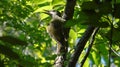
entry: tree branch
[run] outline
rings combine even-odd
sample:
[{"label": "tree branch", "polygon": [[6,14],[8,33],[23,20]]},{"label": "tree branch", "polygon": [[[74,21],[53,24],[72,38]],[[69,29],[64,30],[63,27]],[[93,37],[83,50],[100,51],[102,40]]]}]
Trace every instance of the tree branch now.
[{"label": "tree branch", "polygon": [[[63,14],[62,18],[66,20],[66,21],[72,19],[74,12],[74,8],[76,4],[76,0],[67,0],[67,1]],[[66,28],[64,32],[65,34],[67,40],[69,36],[69,32],[70,28]]]},{"label": "tree branch", "polygon": [[[55,62],[55,66],[53,67],[64,67],[65,64],[64,63],[65,61],[68,48],[68,44],[69,32],[70,28],[67,28],[65,27],[63,32],[65,37],[64,39],[66,39],[66,42],[64,48],[62,47],[59,48],[63,51],[65,52],[61,53],[59,53],[61,54],[57,56]],[[62,18],[66,20],[66,21],[72,19],[74,13],[74,9],[76,2],[76,0],[67,0],[64,12],[63,11],[63,15]]]},{"label": "tree branch", "polygon": [[[72,19],[74,12],[74,8],[76,4],[76,0],[67,0],[65,8],[63,14],[62,18],[66,20],[66,21]],[[64,28],[64,33],[66,41],[66,53],[64,54],[67,54],[68,46],[68,41],[70,28],[71,27],[67,28],[69,27],[65,28],[67,27]]]},{"label": "tree branch", "polygon": [[93,44],[95,39],[95,36],[99,29],[99,27],[95,28],[95,29],[92,34],[91,37],[89,46],[85,56],[84,57],[81,62],[80,67],[82,67],[89,54]]},{"label": "tree branch", "polygon": [[89,25],[81,39],[79,41],[76,47],[75,51],[72,56],[69,63],[68,67],[75,67],[76,64],[78,60],[80,55],[84,48],[88,40],[92,34],[95,28],[96,27],[92,26]]}]

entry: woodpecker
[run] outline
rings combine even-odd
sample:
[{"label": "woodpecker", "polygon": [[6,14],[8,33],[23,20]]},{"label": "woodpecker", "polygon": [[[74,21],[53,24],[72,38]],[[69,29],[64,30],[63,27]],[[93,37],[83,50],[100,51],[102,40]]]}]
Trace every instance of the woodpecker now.
[{"label": "woodpecker", "polygon": [[[64,26],[63,23],[64,25],[65,20],[61,18],[61,13],[55,10],[45,10],[45,12],[43,12],[51,16],[52,18],[48,25],[46,29],[47,29],[47,31],[51,37],[52,38],[56,41],[58,45],[57,49],[57,53],[60,52],[61,52],[62,48],[61,47],[65,48],[64,47],[65,43],[65,39],[63,30]],[[63,51],[62,50],[62,52],[63,52]]]}]

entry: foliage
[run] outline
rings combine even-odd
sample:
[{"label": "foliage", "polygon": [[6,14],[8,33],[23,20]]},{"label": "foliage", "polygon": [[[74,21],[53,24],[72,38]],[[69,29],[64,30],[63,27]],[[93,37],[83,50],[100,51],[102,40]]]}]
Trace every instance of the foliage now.
[{"label": "foliage", "polygon": [[[54,9],[63,12],[66,1],[62,0],[12,0],[1,0],[0,3],[0,66],[5,67],[21,67],[19,66],[28,67],[49,67],[53,65],[55,57],[56,57],[55,52],[56,45],[55,41],[52,41],[45,29],[50,19],[50,17],[49,17],[43,13],[42,13],[44,9],[49,9],[47,10]],[[68,21],[66,25],[64,26],[68,27],[67,26],[71,27],[69,39],[69,46],[68,59],[69,59],[75,48],[74,47],[77,42],[84,33],[85,29],[86,29],[87,25],[91,25],[100,27],[101,28],[98,33],[97,32],[96,38],[90,53],[84,65],[86,67],[91,66],[89,65],[103,66],[107,66],[108,62],[108,53],[110,37],[111,22],[113,25],[113,40],[112,38],[113,43],[112,48],[116,53],[120,55],[119,53],[120,51],[120,40],[119,36],[120,32],[120,5],[120,1],[118,0],[116,2],[114,6],[114,13],[113,10],[113,3],[112,1],[108,2],[107,0],[102,0],[102,2],[97,3],[96,0],[90,1],[92,0],[78,0],[75,8],[74,15],[73,19]],[[118,56],[113,52],[112,53],[111,62],[117,66],[120,66],[120,60]],[[89,41],[83,51],[82,55],[79,60],[78,65],[79,63],[84,56],[88,47]]]}]

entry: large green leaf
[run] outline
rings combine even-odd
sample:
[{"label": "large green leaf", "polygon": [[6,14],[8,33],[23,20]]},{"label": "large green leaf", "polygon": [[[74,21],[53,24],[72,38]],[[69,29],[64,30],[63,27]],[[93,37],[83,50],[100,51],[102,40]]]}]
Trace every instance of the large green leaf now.
[{"label": "large green leaf", "polygon": [[0,40],[6,43],[9,43],[13,45],[19,45],[23,46],[24,45],[28,45],[27,42],[24,41],[14,37],[10,36],[2,36],[1,38],[0,36]]},{"label": "large green leaf", "polygon": [[115,11],[114,9],[115,13],[114,11],[115,15],[116,18],[120,18],[120,8],[119,10],[120,6],[120,2],[119,4],[115,4]]},{"label": "large green leaf", "polygon": [[98,9],[100,14],[107,15],[107,14],[111,14],[112,12],[112,7],[111,3],[107,2],[106,4],[106,2],[101,4],[100,5]]},{"label": "large green leaf", "polygon": [[30,55],[25,55],[27,56],[22,57],[20,61],[21,66],[32,67],[39,67],[35,64],[37,64],[33,56],[32,58]]},{"label": "large green leaf", "polygon": [[52,0],[52,3],[53,5],[64,4],[64,0]]},{"label": "large green leaf", "polygon": [[[120,42],[120,30],[119,30],[115,28],[114,29],[113,27],[112,38],[113,43]],[[110,33],[111,35],[111,30],[109,30],[105,35],[108,40],[112,39],[111,38]]]},{"label": "large green leaf", "polygon": [[82,7],[82,10],[94,10],[98,8],[98,5],[94,2],[90,1],[88,2],[84,2],[81,7]]},{"label": "large green leaf", "polygon": [[4,61],[2,60],[0,60],[0,66],[2,67],[6,67],[4,65]]},{"label": "large green leaf", "polygon": [[20,59],[19,55],[16,53],[10,48],[6,46],[4,46],[0,44],[0,53],[1,53],[8,57],[12,59],[18,59],[16,60]]},{"label": "large green leaf", "polygon": [[101,58],[99,53],[95,51],[92,52],[93,61],[94,61],[96,65],[100,64],[100,62]]},{"label": "large green leaf", "polygon": [[[109,2],[105,3],[95,4],[97,3],[93,2],[89,1],[90,2],[84,2],[81,6],[82,10],[86,15],[88,18],[85,23],[84,21],[82,24],[89,25],[98,26],[104,28],[104,27],[108,27],[109,26],[108,22],[100,22],[101,19],[100,19],[103,15],[107,15],[111,13],[112,13],[112,6]],[[80,16],[81,18],[81,15]]]}]

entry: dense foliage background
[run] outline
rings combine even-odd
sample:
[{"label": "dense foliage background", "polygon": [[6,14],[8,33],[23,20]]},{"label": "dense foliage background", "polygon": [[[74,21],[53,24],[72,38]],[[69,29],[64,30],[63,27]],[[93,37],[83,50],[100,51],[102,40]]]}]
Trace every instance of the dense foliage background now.
[{"label": "dense foliage background", "polygon": [[[62,12],[64,9],[66,1],[64,0],[0,0],[0,67],[46,67],[50,67],[53,65],[55,57],[56,57],[55,52],[56,46],[56,42],[50,38],[46,31],[46,27],[49,21],[50,21],[50,17],[43,13],[42,13],[44,9],[50,10],[53,9],[58,10]],[[114,1],[105,0],[101,0],[101,2],[96,3],[96,0],[77,0],[77,3],[75,8],[74,15],[73,19],[68,21],[66,25],[71,27],[69,35],[69,45],[68,60],[69,60],[71,55],[73,52],[75,48],[75,46],[78,41],[84,33],[85,30],[88,25],[92,25],[100,27],[100,29],[97,34],[92,48],[90,53],[84,65],[85,67],[94,66],[98,66],[102,67],[108,65],[108,57],[109,43],[111,38],[110,36],[111,28],[111,24],[112,22],[114,28],[111,30],[113,31],[112,44],[111,65],[113,65],[120,66],[120,16],[120,1],[118,0],[114,3]],[[88,42],[84,49],[78,63],[79,66],[80,62],[84,56],[88,48],[89,42]]]}]

